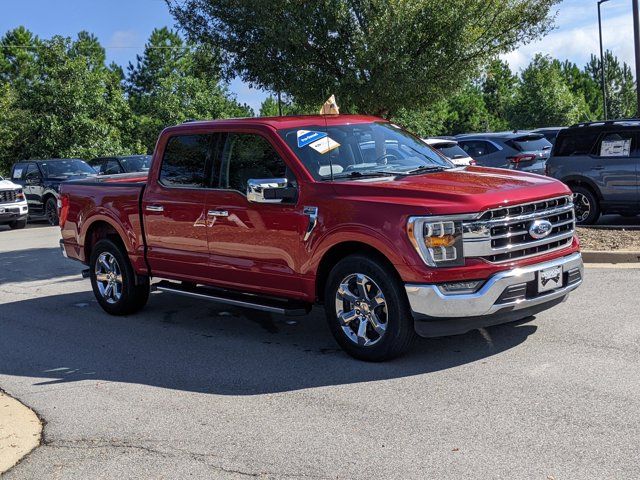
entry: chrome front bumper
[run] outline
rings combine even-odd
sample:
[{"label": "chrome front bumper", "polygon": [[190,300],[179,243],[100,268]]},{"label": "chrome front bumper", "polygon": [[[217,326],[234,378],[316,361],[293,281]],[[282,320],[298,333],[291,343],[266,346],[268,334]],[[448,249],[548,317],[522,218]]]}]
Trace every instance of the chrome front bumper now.
[{"label": "chrome front bumper", "polygon": [[[405,284],[405,286],[411,308],[417,321],[419,316],[437,320],[470,317],[483,317],[492,316],[504,312],[515,313],[519,311],[532,310],[532,307],[543,307],[536,310],[544,309],[543,305],[562,298],[582,284],[583,272],[583,264],[580,252],[555,260],[497,273],[488,279],[476,293],[468,294],[446,294],[436,285]],[[564,280],[563,287],[540,294],[537,293],[537,274],[540,270],[562,266]],[[505,293],[509,287],[521,286],[527,283],[526,294],[514,301],[504,301]]]}]

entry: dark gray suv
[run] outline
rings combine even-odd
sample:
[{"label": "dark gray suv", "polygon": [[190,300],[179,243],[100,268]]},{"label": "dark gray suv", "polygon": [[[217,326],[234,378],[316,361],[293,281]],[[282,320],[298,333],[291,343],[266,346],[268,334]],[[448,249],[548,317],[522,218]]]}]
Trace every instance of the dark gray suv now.
[{"label": "dark gray suv", "polygon": [[547,163],[547,175],[562,181],[570,187],[574,193],[574,200],[577,224],[594,224],[602,213],[613,213],[629,216],[634,216],[640,213],[639,176],[640,152],[638,145],[640,133],[640,120],[615,120],[613,121],[584,123],[572,126],[559,132],[551,157]]},{"label": "dark gray suv", "polygon": [[459,144],[472,159],[476,160],[477,164],[482,166],[511,169],[540,174],[545,174],[545,163],[551,152],[552,144],[540,133],[510,131],[506,132],[459,135],[455,137]]}]

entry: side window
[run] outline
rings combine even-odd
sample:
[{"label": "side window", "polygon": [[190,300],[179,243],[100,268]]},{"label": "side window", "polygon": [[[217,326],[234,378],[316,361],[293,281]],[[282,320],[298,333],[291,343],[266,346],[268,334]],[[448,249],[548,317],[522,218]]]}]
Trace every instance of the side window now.
[{"label": "side window", "polygon": [[469,141],[461,141],[460,144],[464,150],[470,157],[475,158],[484,156],[497,151],[497,148],[488,142],[480,140],[471,140]]},{"label": "side window", "polygon": [[227,138],[223,153],[223,174],[221,178],[221,187],[236,190],[245,193],[247,188],[247,180],[252,179],[279,178],[287,178],[287,166],[266,138],[256,134],[230,133]]},{"label": "side window", "polygon": [[166,145],[162,162],[159,182],[166,186],[177,187],[205,188],[207,186],[205,169],[210,156],[211,134],[199,134],[197,135],[180,135],[171,137]]},{"label": "side window", "polygon": [[556,143],[556,147],[554,151],[554,156],[567,156],[588,155],[592,152],[597,136],[592,133],[581,133],[577,134],[572,134],[560,135]]},{"label": "side window", "polygon": [[25,180],[39,180],[41,177],[39,170],[36,164],[30,163],[32,164],[28,164],[28,165],[25,176]]},{"label": "side window", "polygon": [[596,155],[602,158],[611,157],[615,157],[615,158],[635,156],[637,147],[636,148],[635,134],[630,132],[610,132],[602,135],[597,144]]},{"label": "side window", "polygon": [[21,180],[26,172],[26,170],[27,164],[22,163],[20,164],[15,164],[13,168],[12,177],[13,180]]},{"label": "side window", "polygon": [[107,159],[101,166],[101,173],[105,175],[109,175],[123,173],[119,163],[117,159]]}]

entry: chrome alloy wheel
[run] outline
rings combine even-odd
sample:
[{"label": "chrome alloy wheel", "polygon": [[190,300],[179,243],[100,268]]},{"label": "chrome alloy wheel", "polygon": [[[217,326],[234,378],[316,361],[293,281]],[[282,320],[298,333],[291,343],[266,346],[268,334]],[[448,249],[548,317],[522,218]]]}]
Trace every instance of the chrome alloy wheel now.
[{"label": "chrome alloy wheel", "polygon": [[350,274],[342,280],[336,293],[335,304],[336,314],[341,327],[348,339],[360,346],[370,346],[379,342],[385,334],[388,324],[388,314],[386,301],[381,289],[372,279],[363,274]]},{"label": "chrome alloy wheel", "polygon": [[592,210],[592,206],[589,200],[586,196],[581,193],[573,193],[573,200],[576,219],[577,222],[582,222],[586,220],[589,216]]},{"label": "chrome alloy wheel", "polygon": [[113,304],[119,301],[122,295],[123,287],[123,281],[121,269],[115,257],[110,252],[102,252],[98,258],[95,267],[96,284],[101,295],[107,302]]}]

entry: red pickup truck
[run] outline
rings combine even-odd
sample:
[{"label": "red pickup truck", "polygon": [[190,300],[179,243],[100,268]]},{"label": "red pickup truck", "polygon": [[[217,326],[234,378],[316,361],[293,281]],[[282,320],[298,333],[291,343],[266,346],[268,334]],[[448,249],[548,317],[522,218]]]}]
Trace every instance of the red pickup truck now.
[{"label": "red pickup truck", "polygon": [[457,167],[417,138],[392,123],[372,116],[333,115],[190,122],[164,130],[159,138],[148,176],[122,175],[62,184],[60,204],[61,245],[64,255],[85,263],[97,301],[107,313],[129,315],[146,305],[150,288],[288,315],[306,314],[313,304],[323,304],[331,332],[347,353],[364,360],[384,360],[405,352],[416,335],[431,337],[458,334],[477,328],[523,319],[558,304],[582,282],[583,266],[574,229],[575,221],[571,191],[559,181],[537,175],[471,166]]}]

